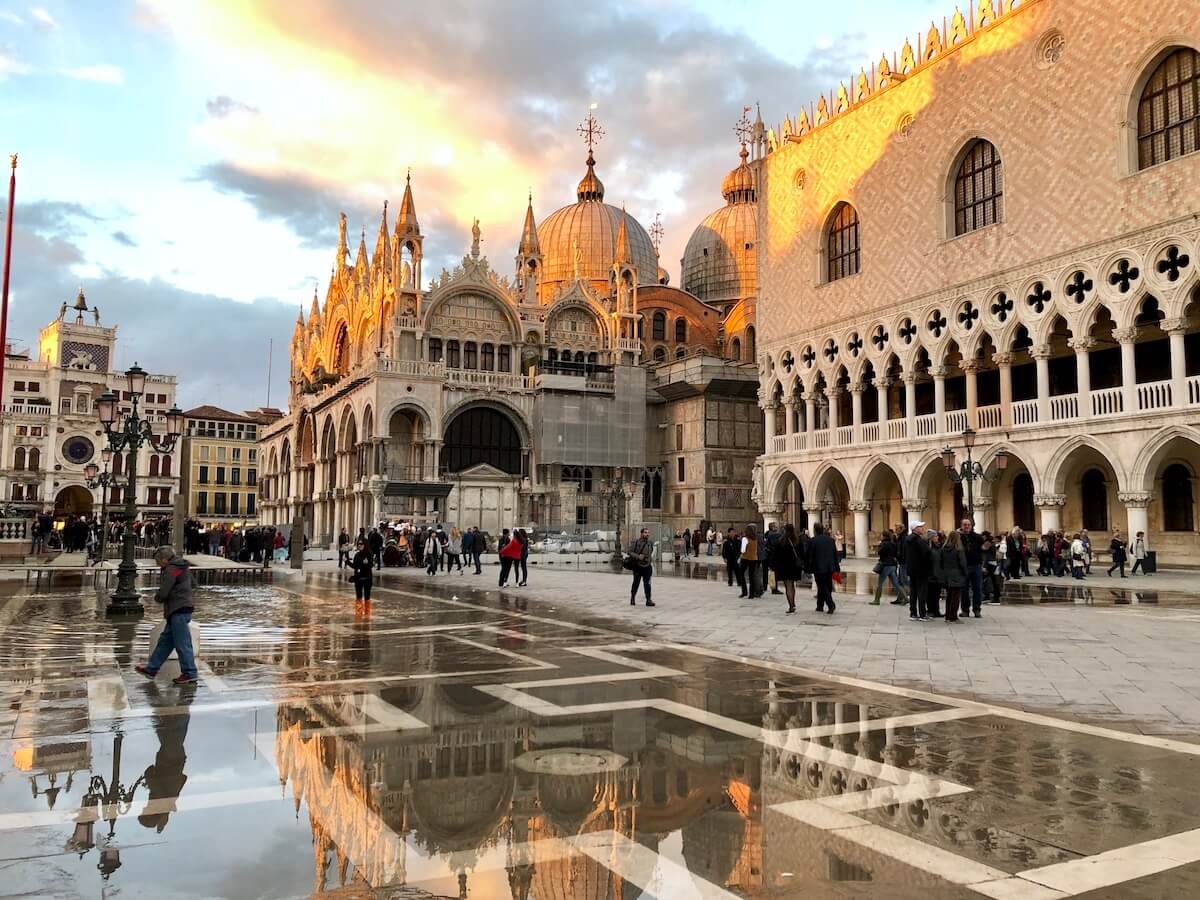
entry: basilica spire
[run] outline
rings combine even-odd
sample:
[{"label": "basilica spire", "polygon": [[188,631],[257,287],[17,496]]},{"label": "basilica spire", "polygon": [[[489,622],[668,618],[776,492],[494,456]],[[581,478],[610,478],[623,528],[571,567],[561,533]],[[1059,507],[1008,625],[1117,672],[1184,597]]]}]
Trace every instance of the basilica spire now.
[{"label": "basilica spire", "polygon": [[595,161],[593,153],[593,148],[606,134],[593,113],[594,104],[583,123],[579,126],[578,131],[583,138],[588,149],[586,163],[587,169],[585,175],[577,187],[577,201],[603,201],[604,195],[604,186],[595,173]]},{"label": "basilica spire", "polygon": [[420,234],[420,229],[415,208],[411,186],[411,172],[406,177],[406,184],[399,214],[396,224],[396,234]]},{"label": "basilica spire", "polygon": [[538,241],[535,218],[532,206],[532,196],[530,192],[525,218],[522,236],[519,251],[520,255],[527,256],[541,253]]},{"label": "basilica spire", "polygon": [[390,270],[389,238],[388,234],[387,211],[388,204],[385,199],[383,206],[376,244],[372,258],[372,270],[378,272],[381,266],[385,271]]},{"label": "basilica spire", "polygon": [[633,256],[628,235],[627,224],[627,214],[623,205],[616,240],[614,263],[619,264],[632,264]]}]

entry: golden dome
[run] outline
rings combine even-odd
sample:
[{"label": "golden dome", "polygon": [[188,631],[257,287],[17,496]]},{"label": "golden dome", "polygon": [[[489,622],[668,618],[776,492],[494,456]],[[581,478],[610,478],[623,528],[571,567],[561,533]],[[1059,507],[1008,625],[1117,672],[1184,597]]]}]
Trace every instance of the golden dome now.
[{"label": "golden dome", "polygon": [[735,300],[755,296],[757,292],[757,207],[754,174],[747,162],[748,154],[744,146],[741,152],[741,163],[724,178],[721,190],[728,204],[710,215],[695,229],[686,246],[681,265],[681,287],[700,299],[709,302]]},{"label": "golden dome", "polygon": [[607,281],[616,255],[618,232],[623,218],[634,264],[637,268],[639,284],[656,284],[658,277],[658,259],[648,233],[634,218],[622,210],[603,202],[604,187],[594,170],[595,161],[589,149],[586,172],[577,189],[577,202],[554,212],[537,226],[537,240],[543,254],[542,285],[572,281],[576,278],[577,256],[579,277],[588,281]]}]

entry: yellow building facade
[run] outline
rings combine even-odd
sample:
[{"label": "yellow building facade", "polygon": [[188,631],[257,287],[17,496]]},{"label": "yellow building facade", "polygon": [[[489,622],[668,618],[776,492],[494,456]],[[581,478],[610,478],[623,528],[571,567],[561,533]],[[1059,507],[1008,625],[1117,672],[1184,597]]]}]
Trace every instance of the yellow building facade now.
[{"label": "yellow building facade", "polygon": [[250,526],[258,524],[258,436],[260,428],[278,416],[278,412],[262,410],[241,414],[206,405],[185,412],[185,435],[183,441],[183,490],[187,499],[187,515],[207,526],[221,525]]}]

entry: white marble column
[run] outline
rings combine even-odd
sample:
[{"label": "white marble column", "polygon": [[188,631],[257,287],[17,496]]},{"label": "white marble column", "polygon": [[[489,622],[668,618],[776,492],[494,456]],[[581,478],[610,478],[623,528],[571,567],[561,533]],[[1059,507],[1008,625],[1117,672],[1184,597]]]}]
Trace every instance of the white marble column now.
[{"label": "white marble column", "polygon": [[917,376],[915,372],[905,372],[902,377],[905,389],[906,438],[912,441],[916,436],[915,420],[916,416],[916,394],[915,389]]},{"label": "white marble column", "polygon": [[1090,352],[1097,342],[1092,338],[1081,337],[1071,341],[1070,345],[1076,355],[1078,414],[1080,419],[1089,419],[1092,413],[1091,402],[1090,367]]},{"label": "white marble column", "polygon": [[852,401],[852,442],[856,444],[860,441],[861,437],[862,415],[862,401],[863,385],[859,382],[855,382],[850,385],[849,389],[851,393]]},{"label": "white marble column", "polygon": [[1132,546],[1132,540],[1139,531],[1145,532],[1149,547],[1149,522],[1147,509],[1152,497],[1151,492],[1120,492],[1117,499],[1125,505],[1127,513],[1127,530],[1126,539]]},{"label": "white marble column", "polygon": [[929,369],[934,381],[935,409],[935,426],[937,434],[944,434],[946,430],[945,411],[945,382],[947,371],[945,366],[936,366]]},{"label": "white marble column", "polygon": [[765,439],[765,445],[769,453],[772,448],[772,440],[776,435],[776,404],[772,402],[768,402],[762,406],[764,419]]},{"label": "white marble column", "polygon": [[889,378],[881,376],[876,379],[877,403],[877,420],[880,424],[880,440],[887,440],[887,423],[889,418],[888,397],[888,390],[892,383]]},{"label": "white marble column", "polygon": [[1113,332],[1113,337],[1119,342],[1121,351],[1123,413],[1135,413],[1138,409],[1136,389],[1136,367],[1134,343],[1138,330],[1134,327],[1116,329]]},{"label": "white marble column", "polygon": [[1013,356],[1011,352],[993,354],[992,360],[997,366],[999,371],[1001,418],[1002,427],[1008,428],[1012,426],[1012,364]]},{"label": "white marble column", "polygon": [[808,448],[812,449],[812,436],[815,429],[815,399],[814,394],[810,391],[806,391],[804,396],[805,412],[805,431],[809,437]]},{"label": "white marble column", "polygon": [[841,394],[841,390],[837,388],[830,388],[826,393],[828,402],[829,424],[829,430],[833,433],[830,437],[831,445],[836,444],[836,432],[840,424],[839,417],[839,399]]},{"label": "white marble column", "polygon": [[853,557],[864,559],[871,557],[871,549],[869,545],[869,526],[868,515],[870,508],[869,502],[849,502],[849,507],[854,516],[854,542]]},{"label": "white marble column", "polygon": [[1187,321],[1184,317],[1164,319],[1160,324],[1161,329],[1168,335],[1169,341],[1171,361],[1172,405],[1176,407],[1184,407],[1188,404],[1185,345]]},{"label": "white marble column", "polygon": [[974,510],[973,521],[976,533],[981,533],[986,530],[991,530],[989,520],[989,514],[993,504],[992,498],[987,496],[978,496],[974,498]]},{"label": "white marble column", "polygon": [[978,415],[978,403],[977,374],[980,367],[979,360],[962,360],[961,367],[965,375],[967,415],[968,427],[975,430],[979,428]]},{"label": "white marble column", "polygon": [[1061,510],[1065,503],[1065,494],[1039,494],[1034,497],[1034,503],[1040,512],[1039,533],[1044,534],[1049,531],[1061,529]]},{"label": "white marble column", "polygon": [[1035,360],[1036,369],[1038,422],[1044,424],[1050,421],[1050,392],[1048,363],[1052,352],[1049,345],[1040,345],[1031,349],[1031,354]]}]

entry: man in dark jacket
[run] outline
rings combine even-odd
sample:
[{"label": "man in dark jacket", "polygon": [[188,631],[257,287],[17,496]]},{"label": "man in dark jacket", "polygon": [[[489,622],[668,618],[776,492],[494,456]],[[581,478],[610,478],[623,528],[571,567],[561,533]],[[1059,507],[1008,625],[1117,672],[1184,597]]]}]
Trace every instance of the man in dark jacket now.
[{"label": "man in dark jacket", "polygon": [[970,595],[970,607],[976,617],[980,617],[983,591],[983,545],[982,536],[975,532],[973,522],[969,517],[961,520],[960,535],[967,566],[967,585],[963,592],[961,605],[966,616],[968,605],[968,592]]},{"label": "man in dark jacket", "polygon": [[384,539],[377,528],[372,528],[367,538],[368,544],[368,548],[374,557],[376,569],[381,569],[383,564],[382,557],[382,552],[384,544]]},{"label": "man in dark jacket", "polygon": [[741,554],[740,547],[740,538],[735,529],[731,526],[726,533],[722,546],[722,556],[725,561],[727,570],[727,584],[732,587],[735,581],[744,592],[746,590],[741,572],[739,563]]},{"label": "man in dark jacket", "polygon": [[182,673],[172,681],[177,684],[192,684],[199,680],[190,632],[190,624],[193,611],[192,576],[189,561],[176,557],[174,549],[168,545],[157,549],[154,559],[161,569],[160,583],[155,599],[162,605],[166,623],[147,664],[135,666],[135,671],[152,679],[173,651],[177,653]]},{"label": "man in dark jacket", "polygon": [[909,594],[910,619],[923,621],[927,618],[926,595],[928,583],[932,572],[932,553],[925,535],[925,522],[918,520],[910,523],[911,532],[905,544],[905,557],[910,585]]},{"label": "man in dark jacket", "polygon": [[814,537],[809,541],[808,552],[808,569],[812,573],[817,592],[816,611],[824,611],[831,614],[835,611],[836,605],[833,599],[833,573],[841,571],[838,559],[838,549],[834,541],[827,533],[823,524],[817,523],[813,527]]},{"label": "man in dark jacket", "polygon": [[[776,522],[771,522],[765,535],[766,553],[761,561],[763,565],[763,581],[765,587],[771,579],[776,567],[774,558],[783,537],[783,533]],[[771,594],[783,594],[778,585],[778,579],[774,578],[771,587]]]}]

